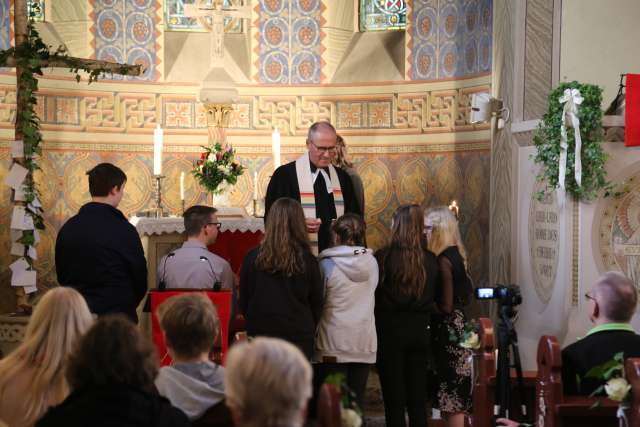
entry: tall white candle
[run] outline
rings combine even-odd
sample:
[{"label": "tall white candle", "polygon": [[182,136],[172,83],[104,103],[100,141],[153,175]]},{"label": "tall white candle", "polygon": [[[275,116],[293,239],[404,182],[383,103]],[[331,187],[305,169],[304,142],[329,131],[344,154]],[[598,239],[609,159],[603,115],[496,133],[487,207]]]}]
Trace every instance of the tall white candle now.
[{"label": "tall white candle", "polygon": [[253,194],[253,200],[258,200],[258,174],[255,170],[254,172],[254,176],[253,183],[254,181]]},{"label": "tall white candle", "polygon": [[162,159],[163,137],[163,131],[159,123],[154,130],[154,141],[153,160],[154,158],[153,167],[153,175],[161,175],[162,171]]},{"label": "tall white candle", "polygon": [[185,200],[184,193],[184,181],[185,175],[184,171],[182,171],[180,177],[180,200],[183,201]]},{"label": "tall white candle", "polygon": [[281,165],[280,160],[280,134],[277,126],[272,133],[272,152],[274,168],[274,171]]}]

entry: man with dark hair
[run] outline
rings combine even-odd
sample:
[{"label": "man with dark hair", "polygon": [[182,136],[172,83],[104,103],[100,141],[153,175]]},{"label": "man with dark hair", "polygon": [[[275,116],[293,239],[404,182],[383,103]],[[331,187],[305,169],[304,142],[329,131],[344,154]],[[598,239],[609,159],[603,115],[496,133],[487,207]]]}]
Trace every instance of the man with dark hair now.
[{"label": "man with dark hair", "polygon": [[268,214],[270,207],[278,198],[289,197],[301,202],[305,215],[307,228],[313,249],[316,254],[329,246],[331,221],[349,212],[363,216],[362,211],[355,195],[351,179],[345,171],[332,165],[332,161],[336,154],[337,136],[335,128],[328,122],[315,122],[309,129],[306,143],[307,151],[295,161],[282,166],[275,170],[267,189],[265,204],[265,218]]},{"label": "man with dark hair", "polygon": [[78,214],[69,219],[62,227],[57,236],[55,252],[56,269],[58,281],[61,285],[75,288],[84,296],[91,311],[96,314],[122,313],[137,322],[136,308],[146,293],[147,287],[147,268],[141,241],[135,228],[117,208],[123,196],[126,180],[126,176],[122,170],[110,163],[101,163],[88,172],[91,201],[80,208]]},{"label": "man with dark hair", "polygon": [[221,224],[218,220],[215,207],[196,205],[187,209],[184,213],[184,223],[187,240],[180,248],[164,256],[158,265],[157,284],[159,288],[187,288],[212,289],[217,288],[232,289],[234,277],[231,267],[227,261],[209,251],[208,246],[214,244],[217,238]]},{"label": "man with dark hair", "polygon": [[563,386],[565,394],[573,394],[588,395],[601,385],[602,381],[592,378],[585,378],[585,374],[592,368],[611,360],[616,353],[623,352],[625,358],[634,357],[640,357],[640,336],[635,333],[630,323],[631,319],[635,312],[637,301],[637,292],[633,282],[622,274],[615,272],[608,272],[600,277],[590,292],[584,295],[589,301],[590,319],[595,325],[585,337],[566,347],[562,352],[562,366]]}]

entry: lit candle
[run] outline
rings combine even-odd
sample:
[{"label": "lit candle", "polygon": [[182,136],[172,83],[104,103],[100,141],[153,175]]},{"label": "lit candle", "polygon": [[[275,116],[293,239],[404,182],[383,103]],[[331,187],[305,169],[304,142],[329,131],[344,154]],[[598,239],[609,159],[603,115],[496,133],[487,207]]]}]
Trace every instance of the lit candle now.
[{"label": "lit candle", "polygon": [[185,200],[184,193],[184,178],[185,176],[184,171],[182,171],[180,177],[180,200],[183,201]]},{"label": "lit candle", "polygon": [[454,199],[451,204],[448,207],[454,214],[457,219],[459,215],[459,206],[458,206],[456,201]]},{"label": "lit candle", "polygon": [[253,200],[258,200],[258,175],[257,171],[254,171],[254,179],[253,196]]},{"label": "lit candle", "polygon": [[159,123],[154,130],[154,141],[153,160],[154,158],[153,167],[153,175],[161,175],[162,171],[162,158],[163,136],[163,131]]},{"label": "lit candle", "polygon": [[274,168],[274,172],[280,165],[280,134],[277,126],[272,133],[272,152]]}]

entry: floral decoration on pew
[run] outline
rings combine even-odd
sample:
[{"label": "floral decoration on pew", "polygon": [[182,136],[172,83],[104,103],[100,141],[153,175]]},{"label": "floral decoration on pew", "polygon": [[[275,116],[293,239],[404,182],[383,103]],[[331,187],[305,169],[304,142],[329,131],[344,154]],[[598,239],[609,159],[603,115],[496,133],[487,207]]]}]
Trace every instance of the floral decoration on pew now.
[{"label": "floral decoration on pew", "polygon": [[204,150],[194,167],[192,173],[202,187],[212,194],[221,194],[228,190],[237,183],[238,177],[244,173],[245,167],[235,160],[235,150],[229,145],[222,146],[219,142],[212,146],[203,146]]},{"label": "floral decoration on pew", "polygon": [[619,352],[610,360],[601,365],[594,367],[587,372],[585,377],[590,378],[600,379],[606,382],[593,391],[590,396],[594,396],[600,393],[604,390],[608,398],[614,401],[621,402],[622,405],[629,403],[631,386],[626,379],[624,375],[624,356],[622,352]]},{"label": "floral decoration on pew", "polygon": [[459,337],[455,333],[451,332],[450,337],[450,341],[457,342],[460,347],[467,349],[475,350],[479,349],[481,345],[479,337],[479,325],[475,319],[465,323],[462,333]]},{"label": "floral decoration on pew", "polygon": [[324,383],[333,385],[340,390],[341,400],[341,421],[342,427],[361,427],[362,423],[362,410],[357,406],[355,393],[347,386],[345,374],[337,373],[326,376]]}]

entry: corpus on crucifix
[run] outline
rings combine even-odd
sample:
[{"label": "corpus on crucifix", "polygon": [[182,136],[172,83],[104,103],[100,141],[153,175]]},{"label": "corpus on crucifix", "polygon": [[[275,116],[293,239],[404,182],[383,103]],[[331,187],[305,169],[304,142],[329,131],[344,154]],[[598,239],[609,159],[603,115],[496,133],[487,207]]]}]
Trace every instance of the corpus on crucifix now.
[{"label": "corpus on crucifix", "polygon": [[231,8],[224,8],[224,0],[213,0],[213,3],[209,6],[202,4],[202,0],[197,0],[200,4],[189,4],[185,5],[185,15],[192,18],[197,18],[201,25],[210,31],[211,42],[210,57],[210,63],[212,67],[222,63],[224,56],[224,21],[225,17],[250,19],[251,15],[250,5],[242,6],[234,6]]},{"label": "corpus on crucifix", "polygon": [[[16,89],[15,140],[21,142],[20,155],[13,158],[12,169],[22,170],[27,176],[19,183],[15,183],[12,199],[14,214],[19,213],[19,221],[12,225],[12,236],[16,232],[20,235],[14,243],[21,245],[21,255],[15,254],[17,258],[13,271],[12,283],[15,287],[18,311],[29,313],[30,309],[26,296],[28,292],[37,290],[33,263],[36,258],[35,246],[38,242],[37,229],[44,228],[42,213],[37,190],[34,183],[33,172],[38,168],[37,161],[42,151],[42,137],[39,127],[39,119],[36,114],[34,106],[37,102],[35,95],[38,89],[37,75],[42,75],[42,68],[66,68],[75,73],[78,81],[82,78],[77,72],[81,70],[89,73],[89,83],[104,73],[130,75],[137,76],[141,74],[141,66],[78,58],[68,56],[65,49],[61,47],[51,52],[39,35],[31,19],[27,14],[27,0],[14,0],[14,9],[15,47],[0,51],[0,67],[16,67]],[[28,277],[30,282],[21,282],[13,277]]]}]

